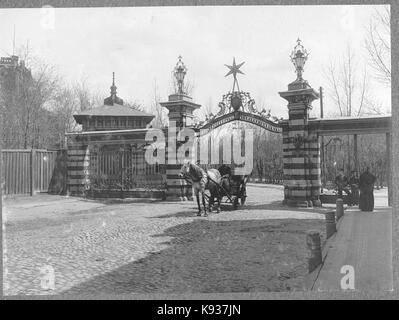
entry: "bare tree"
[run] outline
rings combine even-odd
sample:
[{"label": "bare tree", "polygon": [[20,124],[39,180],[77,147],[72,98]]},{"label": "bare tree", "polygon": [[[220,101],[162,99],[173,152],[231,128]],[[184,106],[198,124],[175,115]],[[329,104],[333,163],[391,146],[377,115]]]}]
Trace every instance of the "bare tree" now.
[{"label": "bare tree", "polygon": [[128,107],[139,111],[143,111],[143,112],[145,111],[143,106],[139,103],[135,101],[126,101],[128,102],[124,102],[124,105]]},{"label": "bare tree", "polygon": [[5,94],[4,90],[1,90],[1,84],[0,87],[0,136],[0,150],[4,148],[7,144],[6,140],[8,140],[6,135],[8,127],[7,124],[7,118],[8,110],[7,110]]},{"label": "bare tree", "polygon": [[155,128],[164,128],[167,124],[167,119],[166,112],[160,104],[160,98],[158,86],[156,81],[154,78],[152,97],[152,102],[150,108],[150,112],[156,115],[155,116],[155,117],[151,123],[151,125]]},{"label": "bare tree", "polygon": [[[382,106],[373,100],[369,90],[369,75],[365,65],[360,65],[358,60],[355,55],[349,45],[339,64],[331,61],[325,70],[325,76],[328,83],[327,91],[332,101],[335,111],[333,115],[338,116],[357,117],[368,114],[379,115],[383,114]],[[326,161],[326,179],[334,179],[337,169],[345,169],[348,173],[354,169],[353,164],[353,159],[354,141],[351,135],[344,137],[331,137],[331,140],[337,139],[340,143],[335,145],[332,142],[329,147],[325,149],[326,155],[324,161]],[[383,143],[379,143],[380,138],[373,135],[363,137],[358,142],[358,156],[360,168],[364,167],[366,164],[374,168],[376,173],[383,179],[383,173],[379,172],[377,167],[379,163],[383,163],[385,155],[385,148]],[[372,152],[372,156],[368,156]]]},{"label": "bare tree", "polygon": [[359,73],[358,62],[349,44],[340,64],[331,61],[324,72],[329,86],[329,94],[337,109],[339,116],[361,116],[367,104],[371,100],[368,96],[368,77],[365,65]]},{"label": "bare tree", "polygon": [[83,77],[80,81],[76,82],[73,87],[74,94],[78,102],[78,111],[82,111],[90,109],[96,106],[98,106],[102,104],[103,97],[100,94],[91,92],[89,89],[88,81],[86,77]]},{"label": "bare tree", "polygon": [[27,78],[23,78],[21,83],[20,90],[18,97],[19,121],[22,138],[22,142],[23,148],[31,147],[32,148],[36,147],[37,148],[43,146],[43,141],[42,136],[45,135],[45,126],[49,123],[46,123],[46,114],[51,111],[48,109],[54,96],[59,81],[59,77],[56,73],[55,68],[43,62],[39,62],[34,66],[34,70],[32,74],[32,79]]},{"label": "bare tree", "polygon": [[214,111],[214,105],[212,97],[209,97],[206,103],[202,106],[201,105],[200,112],[200,117],[203,119],[210,116]]},{"label": "bare tree", "polygon": [[365,40],[365,46],[369,54],[370,60],[370,64],[374,70],[376,79],[386,84],[391,84],[391,56],[390,33],[390,11],[389,6],[385,6],[382,8],[376,9],[370,20],[367,31],[367,36]]},{"label": "bare tree", "polygon": [[[359,63],[349,44],[346,50],[342,57],[341,61],[338,63],[331,61],[325,70],[325,76],[328,83],[328,92],[333,103],[336,108],[334,114],[343,117],[358,117],[370,111],[370,105],[375,109],[376,105],[371,103],[371,99],[368,95],[368,77],[365,65],[359,68]],[[351,153],[353,142],[350,135],[346,137],[345,147],[346,151],[342,153],[347,155],[346,160],[342,158],[342,166],[346,166],[348,171],[351,170],[352,152]]]},{"label": "bare tree", "polygon": [[261,128],[256,127],[254,131],[254,172],[253,174],[259,178],[264,179],[269,183],[281,183],[283,176],[282,147],[281,135],[273,133]]},{"label": "bare tree", "polygon": [[[45,148],[59,146],[63,144],[65,132],[76,130],[77,125],[73,118],[73,114],[99,104],[99,98],[88,90],[88,85],[83,81],[72,86],[67,85],[59,76],[55,67],[30,53],[29,48],[22,48],[21,55],[22,59],[17,67],[8,68],[9,77],[2,78],[1,92],[2,102],[1,114],[3,147],[10,148]],[[28,60],[30,65],[25,65]]]},{"label": "bare tree", "polygon": [[65,137],[65,133],[75,131],[77,130],[78,126],[72,115],[79,111],[78,99],[76,99],[75,92],[74,88],[70,87],[64,84],[58,88],[58,90],[53,101],[52,114],[54,118],[53,125],[51,129],[54,135],[57,139],[57,143],[60,147],[64,147]]}]

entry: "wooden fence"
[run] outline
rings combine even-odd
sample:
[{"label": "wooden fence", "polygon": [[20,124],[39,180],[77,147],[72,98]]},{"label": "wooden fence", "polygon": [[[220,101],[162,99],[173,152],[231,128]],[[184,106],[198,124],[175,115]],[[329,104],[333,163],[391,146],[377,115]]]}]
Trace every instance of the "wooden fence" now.
[{"label": "wooden fence", "polygon": [[53,175],[58,151],[51,151],[35,149],[30,149],[28,150],[2,150],[1,154],[2,158],[2,175],[4,183],[3,188],[3,194],[7,195],[26,194],[34,195],[37,192],[47,192]]}]

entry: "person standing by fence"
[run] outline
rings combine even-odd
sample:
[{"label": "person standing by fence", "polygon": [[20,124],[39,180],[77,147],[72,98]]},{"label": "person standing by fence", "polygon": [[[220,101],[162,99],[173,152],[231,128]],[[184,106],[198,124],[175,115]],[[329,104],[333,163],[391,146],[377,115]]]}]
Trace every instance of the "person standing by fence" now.
[{"label": "person standing by fence", "polygon": [[349,179],[349,183],[351,190],[351,194],[350,198],[349,205],[353,206],[354,205],[358,205],[359,203],[359,180],[357,171],[352,171]]},{"label": "person standing by fence", "polygon": [[347,195],[351,194],[350,193],[347,187],[348,183],[348,179],[347,178],[344,174],[343,169],[339,170],[339,173],[335,179],[335,183],[337,187],[338,191],[338,198],[344,199],[343,198],[343,192],[344,190]]},{"label": "person standing by fence", "polygon": [[374,207],[374,197],[373,193],[374,189],[374,184],[376,180],[375,176],[369,172],[369,167],[367,167],[365,172],[364,172],[360,175],[359,182],[360,194],[359,203],[359,207],[361,211],[373,211]]}]

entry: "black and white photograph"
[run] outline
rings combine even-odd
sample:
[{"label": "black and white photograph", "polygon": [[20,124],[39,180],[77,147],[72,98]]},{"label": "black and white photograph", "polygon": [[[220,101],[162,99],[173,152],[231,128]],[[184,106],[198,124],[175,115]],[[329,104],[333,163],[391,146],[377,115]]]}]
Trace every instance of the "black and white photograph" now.
[{"label": "black and white photograph", "polygon": [[[51,5],[28,8],[0,8],[0,147],[2,223],[2,284],[4,297],[54,297],[67,298],[153,294],[216,294],[370,292],[382,293],[394,291],[392,208],[395,196],[392,107],[391,68],[391,8],[390,4],[282,5],[247,5],[60,7]],[[240,313],[239,307],[228,309],[229,314]],[[158,314],[171,312],[166,305]]]}]

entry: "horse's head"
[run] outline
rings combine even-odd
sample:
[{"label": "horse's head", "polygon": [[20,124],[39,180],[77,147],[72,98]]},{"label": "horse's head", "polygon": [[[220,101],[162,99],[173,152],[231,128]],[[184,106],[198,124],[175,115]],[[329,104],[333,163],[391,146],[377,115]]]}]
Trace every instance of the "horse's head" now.
[{"label": "horse's head", "polygon": [[186,162],[186,164],[185,162],[181,168],[180,173],[180,177],[183,178],[191,178],[190,171],[190,165],[192,165],[188,162]]}]

